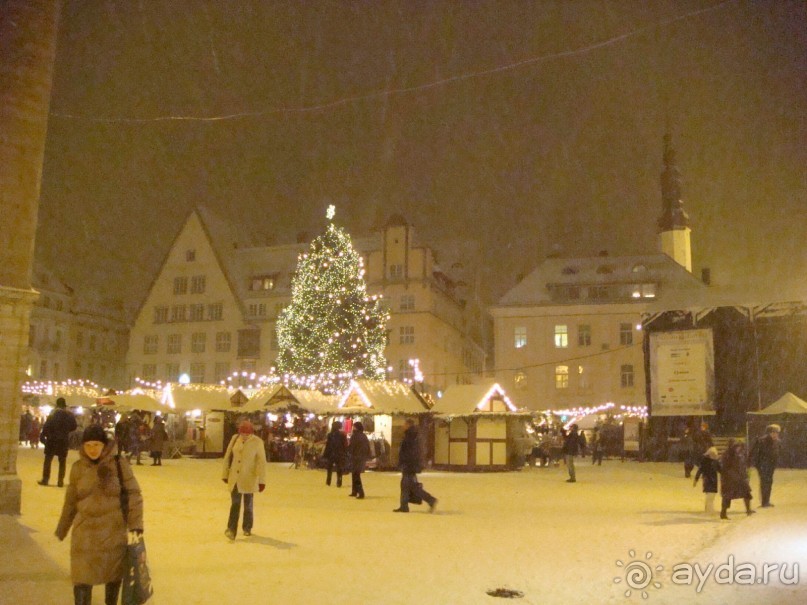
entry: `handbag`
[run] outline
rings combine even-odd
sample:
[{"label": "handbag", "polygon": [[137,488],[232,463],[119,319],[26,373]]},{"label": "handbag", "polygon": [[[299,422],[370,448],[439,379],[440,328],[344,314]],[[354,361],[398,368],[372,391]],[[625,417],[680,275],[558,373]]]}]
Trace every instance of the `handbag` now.
[{"label": "handbag", "polygon": [[146,549],[142,535],[137,535],[127,544],[125,572],[122,583],[122,605],[141,605],[147,602],[153,594],[149,569],[147,564]]}]

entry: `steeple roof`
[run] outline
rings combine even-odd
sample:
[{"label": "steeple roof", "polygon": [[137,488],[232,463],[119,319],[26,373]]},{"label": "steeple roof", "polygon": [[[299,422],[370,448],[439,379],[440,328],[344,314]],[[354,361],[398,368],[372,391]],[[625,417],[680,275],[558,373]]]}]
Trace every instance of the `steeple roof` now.
[{"label": "steeple roof", "polygon": [[671,143],[671,137],[668,132],[664,137],[664,150],[663,154],[664,170],[661,176],[662,206],[662,214],[658,221],[660,232],[689,228],[690,223],[688,215],[684,209],[681,197],[681,175],[676,163],[676,155]]}]

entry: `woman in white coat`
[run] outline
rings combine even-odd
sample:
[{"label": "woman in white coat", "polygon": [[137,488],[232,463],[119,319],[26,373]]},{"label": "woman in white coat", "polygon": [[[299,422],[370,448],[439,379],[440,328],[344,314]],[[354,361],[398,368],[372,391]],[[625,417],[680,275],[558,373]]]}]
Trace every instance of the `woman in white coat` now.
[{"label": "woman in white coat", "polygon": [[247,419],[239,423],[238,432],[231,440],[225,453],[222,479],[231,489],[231,505],[227,529],[224,534],[231,540],[235,539],[243,495],[244,511],[242,527],[244,536],[250,536],[253,523],[253,496],[256,491],[263,492],[265,488],[266,457],[263,440],[254,435],[253,425]]}]

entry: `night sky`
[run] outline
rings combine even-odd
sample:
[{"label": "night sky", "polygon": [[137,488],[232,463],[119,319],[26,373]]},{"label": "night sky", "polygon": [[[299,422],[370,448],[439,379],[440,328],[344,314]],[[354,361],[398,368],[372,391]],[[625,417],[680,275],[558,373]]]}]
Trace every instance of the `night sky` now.
[{"label": "night sky", "polygon": [[200,202],[254,230],[264,243],[290,243],[301,230],[316,235],[324,226],[326,205],[335,203],[338,222],[362,236],[394,212],[403,212],[427,243],[462,237],[478,241],[484,255],[488,299],[496,299],[551,251],[564,255],[656,252],[656,222],[661,210],[662,137],[669,128],[684,179],[683,198],[692,220],[695,273],[710,266],[714,282],[807,283],[807,5],[801,1],[707,1],[361,2],[170,0],[65,0],[58,44],[37,239],[37,255],[79,291],[126,299],[128,307],[138,306],[189,209]]}]

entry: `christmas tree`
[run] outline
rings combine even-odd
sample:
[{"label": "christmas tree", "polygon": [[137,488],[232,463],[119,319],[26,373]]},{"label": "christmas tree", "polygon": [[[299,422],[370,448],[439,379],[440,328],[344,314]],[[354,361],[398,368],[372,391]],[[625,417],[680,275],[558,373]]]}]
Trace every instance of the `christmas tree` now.
[{"label": "christmas tree", "polygon": [[[368,295],[364,278],[363,259],[353,248],[350,237],[345,230],[329,222],[326,231],[312,242],[308,253],[300,256],[297,269],[292,281],[292,301],[278,317],[277,329],[280,352],[277,362],[278,370],[286,382],[299,386],[315,387],[324,390],[340,390],[353,378],[384,379],[386,362],[384,357],[385,331],[388,314],[380,305],[380,296]],[[328,218],[333,219],[333,206],[328,208]]]}]

